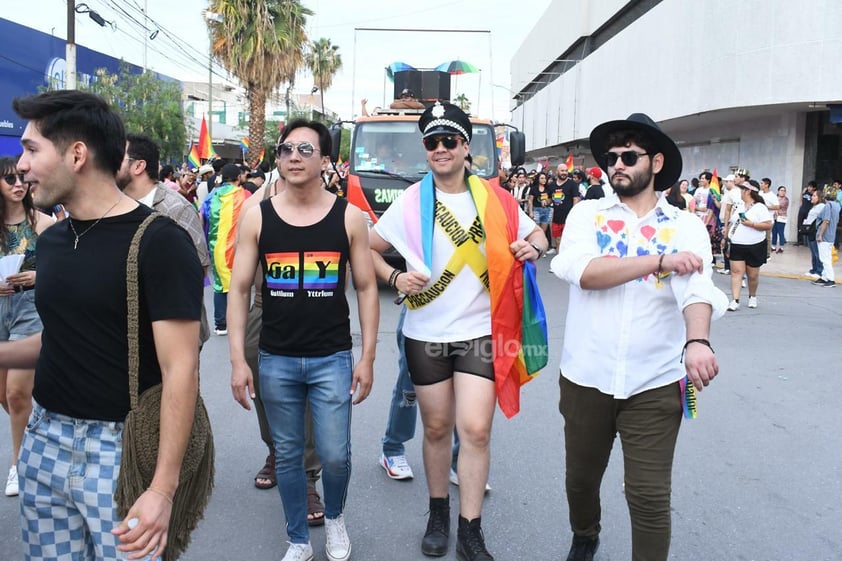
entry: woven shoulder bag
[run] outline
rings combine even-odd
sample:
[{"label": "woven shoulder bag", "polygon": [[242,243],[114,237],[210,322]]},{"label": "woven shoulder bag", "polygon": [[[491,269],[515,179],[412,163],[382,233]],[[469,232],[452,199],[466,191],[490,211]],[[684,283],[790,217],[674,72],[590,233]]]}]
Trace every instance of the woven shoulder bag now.
[{"label": "woven shoulder bag", "polygon": [[[139,320],[138,257],[140,241],[148,225],[162,215],[155,212],[142,222],[131,241],[127,261],[128,351],[130,411],[125,420],[123,432],[123,445],[120,472],[114,498],[121,518],[125,517],[131,507],[150,485],[157,465],[159,445],[162,385],[158,384],[148,389],[138,396],[139,380]],[[191,534],[202,518],[212,492],[214,477],[214,444],[210,422],[202,397],[198,395],[192,428],[180,472],[179,483],[173,501],[166,548],[162,561],[175,561],[188,548]]]}]

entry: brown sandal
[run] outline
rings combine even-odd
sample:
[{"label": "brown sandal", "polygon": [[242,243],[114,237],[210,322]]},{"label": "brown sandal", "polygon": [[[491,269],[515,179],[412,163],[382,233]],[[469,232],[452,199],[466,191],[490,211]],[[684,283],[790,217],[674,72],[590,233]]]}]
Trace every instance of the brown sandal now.
[{"label": "brown sandal", "polygon": [[308,509],[308,513],[307,517],[309,526],[320,526],[324,524],[324,506],[314,484],[308,482],[307,493]]},{"label": "brown sandal", "polygon": [[254,479],[254,484],[256,488],[265,490],[274,488],[277,484],[275,462],[274,455],[269,454],[264,465],[257,474]]}]

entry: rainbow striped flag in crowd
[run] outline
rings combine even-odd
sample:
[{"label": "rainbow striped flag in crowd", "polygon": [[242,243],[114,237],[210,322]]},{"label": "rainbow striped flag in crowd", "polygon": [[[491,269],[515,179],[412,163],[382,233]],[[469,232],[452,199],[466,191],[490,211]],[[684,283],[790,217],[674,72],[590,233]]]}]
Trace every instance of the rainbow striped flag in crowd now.
[{"label": "rainbow striped flag in crowd", "polygon": [[201,163],[201,159],[200,159],[197,147],[192,142],[187,158],[188,163],[192,168],[196,168],[200,167]]},{"label": "rainbow striped flag in crowd", "polygon": [[712,178],[710,182],[709,188],[711,192],[715,194],[716,199],[719,200],[721,196],[721,189],[719,180],[716,168],[715,167],[712,174]]},{"label": "rainbow striped flag in crowd", "polygon": [[250,146],[249,139],[247,138],[242,138],[240,142],[240,147],[243,152],[247,152],[248,151]]}]

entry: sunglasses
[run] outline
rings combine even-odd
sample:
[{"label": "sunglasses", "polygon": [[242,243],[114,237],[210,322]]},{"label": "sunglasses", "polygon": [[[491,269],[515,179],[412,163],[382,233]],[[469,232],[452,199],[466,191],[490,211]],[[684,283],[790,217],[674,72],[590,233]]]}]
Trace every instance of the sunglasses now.
[{"label": "sunglasses", "polygon": [[441,143],[445,149],[452,150],[458,146],[458,137],[454,135],[449,135],[445,136],[431,136],[423,139],[423,143],[427,151],[432,151],[436,149],[441,141]]},{"label": "sunglasses", "polygon": [[314,152],[318,151],[312,143],[308,142],[302,142],[296,145],[291,143],[286,142],[278,145],[278,150],[281,157],[290,157],[296,149],[301,157],[306,159],[313,156]]},{"label": "sunglasses", "polygon": [[3,179],[10,185],[16,185],[16,179],[19,179],[21,183],[24,183],[24,173],[15,173],[13,174],[8,174],[3,176]]},{"label": "sunglasses", "polygon": [[647,153],[639,153],[635,151],[625,151],[620,154],[608,151],[603,155],[608,166],[614,166],[617,162],[618,159],[622,160],[623,164],[627,166],[634,166],[638,161],[639,157],[650,155]]}]

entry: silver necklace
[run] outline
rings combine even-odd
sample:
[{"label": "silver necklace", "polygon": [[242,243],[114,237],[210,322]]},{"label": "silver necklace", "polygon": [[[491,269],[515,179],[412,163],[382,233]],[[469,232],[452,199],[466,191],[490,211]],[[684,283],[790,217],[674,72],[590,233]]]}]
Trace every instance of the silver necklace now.
[{"label": "silver necklace", "polygon": [[73,224],[73,218],[68,218],[69,223],[72,230],[75,236],[74,245],[74,250],[76,250],[80,239],[83,236],[96,226],[100,221],[118,205],[122,198],[119,198],[105,213],[90,226],[87,228],[80,234],[77,232]]}]

